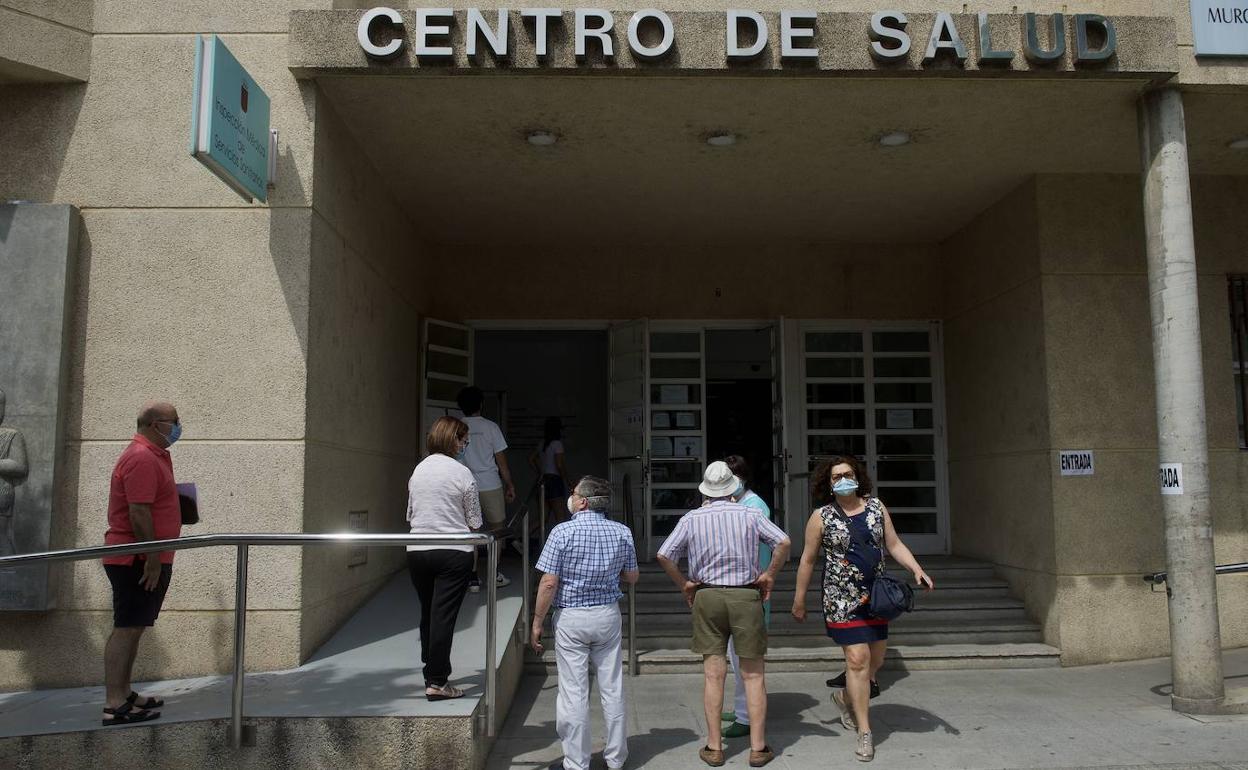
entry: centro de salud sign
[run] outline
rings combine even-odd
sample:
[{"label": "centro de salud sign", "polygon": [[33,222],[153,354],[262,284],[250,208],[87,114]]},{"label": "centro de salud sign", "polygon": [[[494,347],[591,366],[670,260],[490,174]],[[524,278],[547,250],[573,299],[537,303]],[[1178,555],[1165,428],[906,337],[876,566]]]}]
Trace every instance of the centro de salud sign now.
[{"label": "centro de salud sign", "polygon": [[[390,7],[377,7],[362,13],[356,28],[358,45],[371,60],[388,61],[400,56],[409,43],[417,60],[449,60],[457,57],[451,27],[462,26],[462,51],[473,64],[486,49],[500,61],[511,57],[510,12],[506,9],[494,9],[492,21],[478,8],[467,8],[462,14],[462,24],[457,24],[457,12],[449,8],[407,8],[408,17]],[[906,14],[892,9],[873,13],[862,40],[875,61],[883,64],[906,61],[918,42],[924,65],[943,58],[963,65],[972,55],[950,12],[936,12],[929,30],[912,30]],[[678,45],[676,29],[669,13],[655,9],[633,11],[622,31],[630,54],[638,61],[659,62],[672,56]],[[1059,62],[1068,56],[1066,15],[1057,12],[1042,20],[1034,13],[1020,14],[1022,55],[1033,66]],[[578,64],[598,55],[610,61],[616,54],[616,19],[609,10],[581,8],[571,10],[571,37]],[[762,56],[770,44],[770,28],[762,13],[750,10],[727,10],[724,14],[725,59],[729,62],[749,62]],[[1070,57],[1076,65],[1101,64],[1115,58],[1118,37],[1112,20],[1098,14],[1076,14],[1073,19]],[[816,41],[819,13],[809,10],[779,11],[778,32],[781,59],[788,62],[815,61],[821,53]],[[552,29],[565,23],[564,11],[556,8],[525,8],[518,11],[525,27],[531,27],[533,52],[540,61],[551,56]],[[977,14],[976,61],[981,66],[1009,66],[1019,52],[996,45],[988,13]]]},{"label": "centro de salud sign", "polygon": [[270,133],[270,99],[217,36],[198,36],[196,40],[195,78],[192,105],[190,153],[248,202],[254,199],[266,202],[273,158]]}]

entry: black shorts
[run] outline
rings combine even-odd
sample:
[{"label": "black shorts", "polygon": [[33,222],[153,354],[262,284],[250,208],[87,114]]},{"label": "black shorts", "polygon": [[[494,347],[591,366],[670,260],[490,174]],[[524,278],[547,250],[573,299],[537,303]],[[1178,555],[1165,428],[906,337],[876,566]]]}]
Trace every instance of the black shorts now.
[{"label": "black shorts", "polygon": [[158,587],[152,591],[145,590],[140,584],[144,562],[136,559],[132,565],[119,565],[105,564],[104,568],[112,586],[113,598],[114,628],[152,627],[158,616],[171,580],[171,564],[162,564]]}]

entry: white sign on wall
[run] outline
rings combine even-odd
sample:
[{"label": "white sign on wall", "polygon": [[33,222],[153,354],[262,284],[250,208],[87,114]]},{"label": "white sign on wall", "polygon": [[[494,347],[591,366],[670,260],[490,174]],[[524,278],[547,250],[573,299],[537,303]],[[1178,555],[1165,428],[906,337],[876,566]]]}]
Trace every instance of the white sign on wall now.
[{"label": "white sign on wall", "polygon": [[1092,450],[1062,450],[1059,454],[1060,476],[1087,476],[1094,475],[1094,455]]},{"label": "white sign on wall", "polygon": [[1190,0],[1195,54],[1199,56],[1248,56],[1248,3],[1243,0]]},{"label": "white sign on wall", "polygon": [[1159,473],[1161,490],[1161,494],[1166,495],[1183,495],[1183,478],[1182,473],[1183,467],[1181,463],[1169,463],[1167,464],[1161,464]]}]

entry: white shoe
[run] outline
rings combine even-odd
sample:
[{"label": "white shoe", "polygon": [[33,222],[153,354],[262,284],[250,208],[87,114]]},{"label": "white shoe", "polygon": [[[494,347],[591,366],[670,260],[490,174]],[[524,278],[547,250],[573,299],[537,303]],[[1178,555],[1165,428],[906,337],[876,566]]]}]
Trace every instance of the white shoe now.
[{"label": "white shoe", "polygon": [[843,690],[836,690],[832,693],[831,698],[834,704],[838,708],[840,715],[840,720],[844,728],[847,730],[856,732],[856,724],[849,705]]},{"label": "white shoe", "polygon": [[479,593],[481,589],[480,583],[477,579],[473,578],[469,582],[467,590],[471,593]]},{"label": "white shoe", "polygon": [[496,583],[497,587],[501,588],[510,585],[511,581],[504,575],[501,572],[496,574]]}]

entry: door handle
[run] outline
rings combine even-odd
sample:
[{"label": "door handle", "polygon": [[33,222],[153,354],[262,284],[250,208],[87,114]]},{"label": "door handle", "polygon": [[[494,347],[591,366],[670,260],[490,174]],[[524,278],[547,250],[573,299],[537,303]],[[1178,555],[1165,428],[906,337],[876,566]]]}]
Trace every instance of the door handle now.
[{"label": "door handle", "polygon": [[640,461],[644,458],[638,454],[634,456],[623,456],[609,457],[608,460],[609,462],[632,461]]}]

